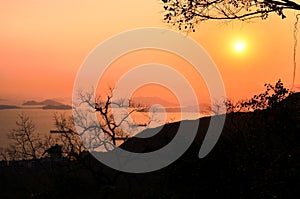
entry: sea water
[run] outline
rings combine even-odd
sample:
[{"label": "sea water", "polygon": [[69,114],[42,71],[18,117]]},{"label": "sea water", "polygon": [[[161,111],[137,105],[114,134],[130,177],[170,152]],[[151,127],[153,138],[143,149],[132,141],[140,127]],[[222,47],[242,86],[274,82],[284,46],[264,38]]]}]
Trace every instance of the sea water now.
[{"label": "sea water", "polygon": [[[54,114],[64,114],[67,116],[72,116],[72,110],[46,110],[34,108],[27,108],[25,109],[14,109],[0,110],[0,148],[5,148],[9,145],[10,141],[8,137],[8,134],[12,129],[17,128],[16,121],[19,120],[18,115],[23,113],[29,116],[35,125],[35,132],[44,135],[50,135],[50,130],[54,130],[56,129],[55,125]],[[162,112],[157,112],[152,115],[152,120],[149,126],[150,128],[153,127],[160,126],[166,123],[169,123],[187,119],[197,119],[202,116],[204,116],[199,113],[193,112],[182,112],[184,113],[176,112],[168,112],[167,114]],[[147,114],[149,113],[144,113]]]}]

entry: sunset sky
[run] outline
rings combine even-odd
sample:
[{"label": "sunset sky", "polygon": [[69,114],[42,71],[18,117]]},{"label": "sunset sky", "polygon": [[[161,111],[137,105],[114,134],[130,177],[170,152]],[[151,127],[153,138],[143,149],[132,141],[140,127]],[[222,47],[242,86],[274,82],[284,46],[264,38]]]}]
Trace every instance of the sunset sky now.
[{"label": "sunset sky", "polygon": [[[0,2],[0,85],[1,99],[18,99],[71,97],[73,85],[77,72],[82,63],[91,50],[101,42],[118,33],[132,29],[144,27],[153,27],[172,28],[163,22],[163,6],[160,0],[143,0],[112,1],[90,0],[86,1],[78,0],[46,0],[42,1],[34,0],[13,0]],[[235,22],[208,21],[199,25],[196,32],[188,35],[205,48],[216,64],[222,75],[228,97],[236,99],[249,97],[263,90],[263,83],[274,83],[280,78],[289,88],[292,84],[293,62],[293,25],[295,21],[294,11],[288,11],[285,21],[276,15],[271,15],[268,19],[263,21],[259,19],[254,20],[249,23]],[[116,61],[112,67],[130,67],[137,64],[144,64],[150,61],[162,62],[184,71],[185,64],[172,58],[164,52],[148,52],[133,53]],[[191,77],[195,89],[201,89],[197,81],[202,82],[195,77]],[[296,75],[296,85],[300,85],[300,74],[299,66]],[[300,65],[300,48],[298,49],[297,61]],[[112,79],[118,76],[114,73]],[[297,39],[300,40],[300,33]]]}]

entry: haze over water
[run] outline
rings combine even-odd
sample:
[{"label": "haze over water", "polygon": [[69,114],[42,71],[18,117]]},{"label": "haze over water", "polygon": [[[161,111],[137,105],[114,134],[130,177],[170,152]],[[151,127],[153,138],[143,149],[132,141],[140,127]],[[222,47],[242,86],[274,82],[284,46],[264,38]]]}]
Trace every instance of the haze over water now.
[{"label": "haze over water", "polygon": [[[61,114],[65,114],[67,116],[72,116],[72,110],[50,110],[36,109],[32,109],[26,108],[28,109],[16,109],[0,110],[0,148],[4,148],[9,145],[9,140],[7,135],[12,129],[17,127],[16,122],[19,114],[24,113],[28,115],[32,120],[35,125],[36,133],[40,133],[42,135],[50,135],[50,130],[55,130],[54,117],[55,113]],[[180,112],[169,112],[168,117],[164,120],[165,114],[157,111],[154,115],[154,119],[149,127],[154,127],[162,125],[166,122],[174,122],[180,120]],[[196,119],[203,115],[195,112],[183,112],[182,115],[182,119]]]}]

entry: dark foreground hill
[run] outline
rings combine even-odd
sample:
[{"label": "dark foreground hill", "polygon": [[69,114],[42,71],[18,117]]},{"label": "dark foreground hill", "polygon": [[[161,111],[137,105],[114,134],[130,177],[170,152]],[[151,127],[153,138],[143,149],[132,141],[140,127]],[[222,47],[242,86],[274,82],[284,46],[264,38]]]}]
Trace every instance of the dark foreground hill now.
[{"label": "dark foreground hill", "polygon": [[[228,114],[222,134],[217,144],[208,156],[202,159],[197,157],[211,117],[201,118],[197,136],[191,146],[179,159],[169,166],[154,172],[142,174],[129,174],[113,170],[103,165],[88,154],[84,154],[76,161],[69,161],[65,159],[45,159],[33,161],[11,162],[9,167],[3,161],[0,172],[1,198],[298,198],[300,194],[300,111],[299,103],[300,95],[297,93],[289,97],[275,107],[271,109],[249,113],[236,113]],[[138,138],[131,138],[120,147],[135,152],[148,152],[157,150],[171,141],[179,127],[179,122],[165,125],[161,131],[153,137],[144,139]]]}]

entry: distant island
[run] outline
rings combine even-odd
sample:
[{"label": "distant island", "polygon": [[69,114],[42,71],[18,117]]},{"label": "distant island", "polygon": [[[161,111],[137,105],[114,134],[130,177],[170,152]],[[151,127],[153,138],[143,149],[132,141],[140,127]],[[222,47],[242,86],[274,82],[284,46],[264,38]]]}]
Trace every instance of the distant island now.
[{"label": "distant island", "polygon": [[69,105],[64,104],[56,101],[55,100],[47,99],[48,100],[40,101],[40,102],[33,100],[27,101],[22,104],[24,106],[42,106],[41,108],[46,110],[49,109],[64,110],[68,110],[73,108]]},{"label": "distant island", "polygon": [[53,100],[47,99],[48,100],[40,101],[40,102],[33,100],[27,101],[22,104],[24,106],[50,106],[48,105],[53,106],[58,106],[65,105],[61,103]]},{"label": "distant island", "polygon": [[46,110],[49,109],[64,110],[68,110],[72,109],[72,107],[68,105],[61,105],[57,106],[51,105],[48,105],[44,106],[41,108]]},{"label": "distant island", "polygon": [[9,109],[19,109],[20,107],[12,105],[0,105],[0,110]]}]

